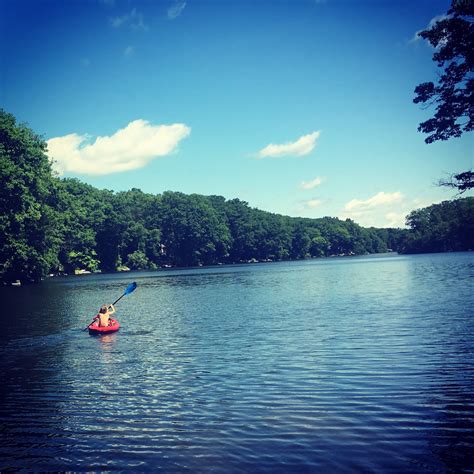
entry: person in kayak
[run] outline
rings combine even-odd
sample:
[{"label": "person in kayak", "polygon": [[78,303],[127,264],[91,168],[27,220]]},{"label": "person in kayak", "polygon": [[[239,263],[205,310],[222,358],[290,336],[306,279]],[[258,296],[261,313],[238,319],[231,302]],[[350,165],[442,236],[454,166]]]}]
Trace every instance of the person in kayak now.
[{"label": "person in kayak", "polygon": [[111,325],[110,315],[114,314],[115,313],[115,309],[113,305],[104,305],[99,309],[99,313],[92,319],[95,320],[93,321],[98,320],[98,326],[102,327]]}]

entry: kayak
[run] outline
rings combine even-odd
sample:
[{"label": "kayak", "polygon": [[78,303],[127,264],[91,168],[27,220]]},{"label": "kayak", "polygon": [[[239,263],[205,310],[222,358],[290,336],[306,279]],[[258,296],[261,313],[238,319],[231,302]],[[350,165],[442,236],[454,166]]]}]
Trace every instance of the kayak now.
[{"label": "kayak", "polygon": [[107,326],[98,326],[98,322],[95,322],[91,323],[88,327],[90,335],[91,334],[98,335],[103,334],[107,334],[118,331],[120,327],[120,323],[117,320],[110,318],[111,325]]}]

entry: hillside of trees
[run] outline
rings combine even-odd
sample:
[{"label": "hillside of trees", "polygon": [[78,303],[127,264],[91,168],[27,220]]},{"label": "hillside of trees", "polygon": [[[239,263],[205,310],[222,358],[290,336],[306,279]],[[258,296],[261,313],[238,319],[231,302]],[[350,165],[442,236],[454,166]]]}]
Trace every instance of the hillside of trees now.
[{"label": "hillside of trees", "polygon": [[274,214],[249,207],[247,203],[238,199],[227,200],[220,196],[187,195],[179,192],[165,192],[160,195],[147,194],[137,189],[118,193],[98,189],[74,179],[55,177],[46,153],[46,143],[25,125],[18,124],[11,114],[0,111],[0,281],[8,283],[13,281],[36,282],[51,273],[73,273],[77,270],[98,271],[115,271],[119,269],[154,269],[164,266],[189,266],[260,261],[271,261],[340,255],[354,255],[385,252],[389,249],[402,252],[465,250],[473,248],[473,198],[465,198],[412,212],[407,219],[411,230],[364,228],[352,221],[328,217],[317,219],[295,218]]},{"label": "hillside of trees", "polygon": [[448,252],[474,250],[474,197],[467,198],[444,202],[411,212],[406,218],[406,222],[410,229],[404,236],[399,252],[408,253]]}]

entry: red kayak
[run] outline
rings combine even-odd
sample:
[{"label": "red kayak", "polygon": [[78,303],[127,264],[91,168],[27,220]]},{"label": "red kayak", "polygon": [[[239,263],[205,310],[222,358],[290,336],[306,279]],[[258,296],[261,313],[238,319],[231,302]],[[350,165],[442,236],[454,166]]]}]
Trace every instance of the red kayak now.
[{"label": "red kayak", "polygon": [[120,323],[117,320],[110,318],[110,323],[112,323],[108,326],[98,326],[98,322],[97,321],[92,323],[88,326],[89,332],[91,334],[97,335],[100,334],[107,334],[118,331],[120,327]]}]

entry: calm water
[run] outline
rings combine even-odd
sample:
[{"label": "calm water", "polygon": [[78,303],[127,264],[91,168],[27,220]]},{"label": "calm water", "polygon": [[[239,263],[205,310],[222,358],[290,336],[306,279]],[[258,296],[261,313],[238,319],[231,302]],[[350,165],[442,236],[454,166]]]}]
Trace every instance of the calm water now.
[{"label": "calm water", "polygon": [[[0,348],[0,469],[47,470],[157,470],[187,472],[465,472],[474,470],[474,340],[473,297],[474,253],[413,256],[374,256],[143,273],[54,278],[34,287],[0,288],[3,327]],[[117,299],[133,279],[140,286],[116,306],[122,329],[114,335],[95,337],[81,331],[102,304]]]}]

